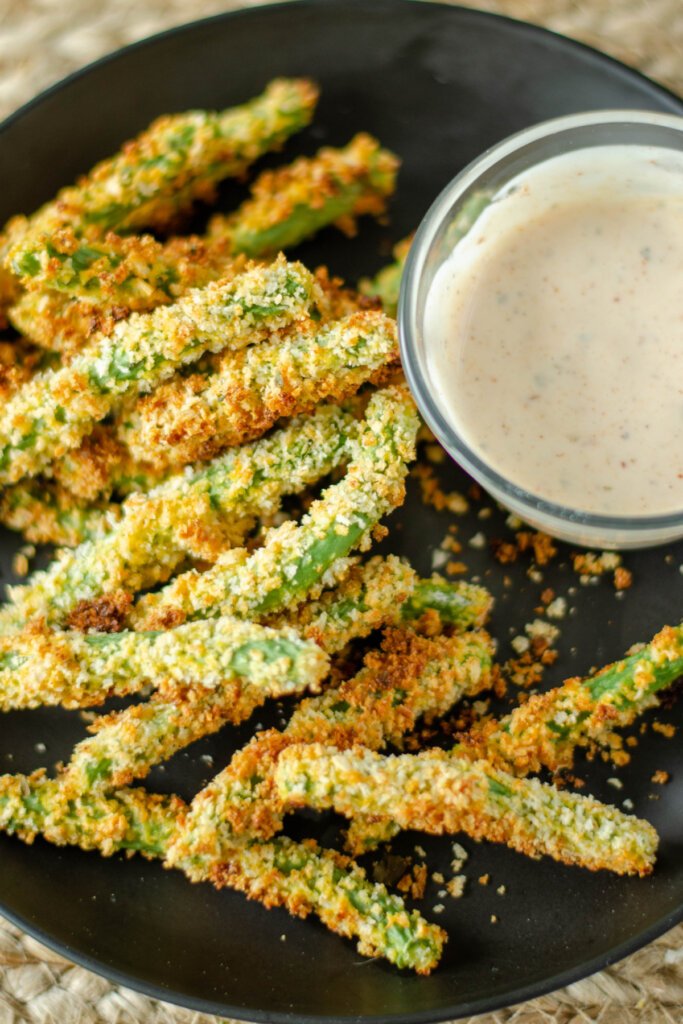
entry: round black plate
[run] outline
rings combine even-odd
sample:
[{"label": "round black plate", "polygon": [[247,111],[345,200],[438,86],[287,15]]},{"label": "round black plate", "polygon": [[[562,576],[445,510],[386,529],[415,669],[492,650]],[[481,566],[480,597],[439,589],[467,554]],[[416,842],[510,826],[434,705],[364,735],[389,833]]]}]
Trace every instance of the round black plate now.
[{"label": "round black plate", "polygon": [[[601,968],[650,940],[683,917],[683,756],[678,743],[650,730],[640,740],[631,765],[620,772],[622,791],[607,784],[615,769],[600,762],[578,764],[591,792],[613,802],[627,797],[662,833],[661,857],[655,874],[648,880],[625,880],[528,860],[507,850],[463,841],[470,853],[468,890],[462,900],[441,899],[433,881],[422,904],[425,914],[447,927],[451,937],[441,967],[426,980],[359,957],[350,943],[329,935],[316,921],[296,921],[233,894],[189,884],[183,876],[138,859],[103,858],[0,837],[0,907],[7,916],[65,955],[148,994],[218,1014],[268,1021],[433,1021],[467,1015],[530,998]],[[326,143],[341,144],[360,129],[372,132],[402,157],[403,166],[390,229],[365,223],[355,241],[331,231],[300,251],[308,263],[324,262],[351,281],[384,263],[391,243],[414,229],[433,197],[464,163],[500,138],[542,119],[590,108],[631,107],[682,113],[682,103],[639,75],[595,52],[544,31],[498,17],[434,4],[371,0],[329,0],[281,5],[213,18],[142,42],[68,79],[13,116],[0,131],[0,222],[12,213],[31,210],[162,112],[233,104],[254,95],[275,75],[312,75],[323,87],[316,124],[288,146],[282,160]],[[681,619],[683,545],[626,556],[637,584],[619,600],[609,579],[582,586],[564,547],[542,579],[528,575],[528,559],[503,568],[469,538],[482,531],[487,539],[508,535],[504,516],[495,508],[487,519],[475,501],[468,516],[458,518],[423,507],[414,486],[404,509],[392,518],[391,546],[423,572],[431,571],[432,551],[455,522],[469,570],[489,584],[499,598],[491,629],[502,640],[501,657],[509,656],[508,640],[533,618],[544,586],[564,595],[573,611],[561,622],[560,661],[545,675],[548,685],[617,657],[635,640],[646,640],[664,623]],[[77,714],[44,710],[0,717],[0,771],[25,771],[64,758],[85,729]],[[225,763],[247,729],[201,742],[154,773],[149,786],[191,794]],[[413,835],[401,837],[397,850],[424,846],[430,870],[449,875],[450,843]],[[1,541],[3,577],[8,581],[16,538],[6,534]],[[450,463],[442,472],[445,488],[465,490],[468,482]],[[656,768],[669,771],[673,780],[663,787],[649,782]],[[680,707],[657,715],[661,721],[680,721]],[[239,199],[238,189],[228,189],[225,203]],[[431,909],[438,902],[447,908],[439,917]],[[492,884],[476,883],[487,872]]]}]

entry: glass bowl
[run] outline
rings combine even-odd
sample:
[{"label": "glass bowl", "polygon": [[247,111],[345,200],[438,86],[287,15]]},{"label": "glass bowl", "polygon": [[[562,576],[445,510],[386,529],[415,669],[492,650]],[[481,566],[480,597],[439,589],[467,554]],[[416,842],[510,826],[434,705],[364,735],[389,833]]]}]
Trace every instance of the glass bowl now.
[{"label": "glass bowl", "polygon": [[401,354],[406,377],[424,419],[450,455],[497,500],[525,522],[562,540],[600,548],[629,548],[655,546],[683,537],[683,509],[659,515],[605,515],[557,504],[516,484],[513,471],[508,478],[493,468],[468,443],[441,400],[431,374],[424,328],[428,294],[436,273],[496,194],[520,174],[552,157],[572,151],[607,145],[638,145],[664,147],[683,152],[683,118],[640,111],[609,110],[572,115],[545,122],[519,132],[485,152],[456,176],[437,198],[422,221],[409,252],[402,279],[398,315]]}]

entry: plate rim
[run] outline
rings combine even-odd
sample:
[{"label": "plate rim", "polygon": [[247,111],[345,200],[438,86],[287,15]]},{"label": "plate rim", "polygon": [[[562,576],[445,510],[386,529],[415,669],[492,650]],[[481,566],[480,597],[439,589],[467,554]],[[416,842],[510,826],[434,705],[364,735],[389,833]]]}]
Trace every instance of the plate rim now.
[{"label": "plate rim", "polygon": [[[36,925],[13,912],[8,913],[0,899],[0,911],[3,917],[49,948],[98,975],[121,986],[131,988],[148,997],[199,1012],[221,1016],[227,1013],[237,1022],[242,1021],[257,1024],[358,1024],[358,1015],[321,1015],[305,1013],[250,1010],[245,1017],[243,1008],[187,996],[180,1003],[175,992],[117,970],[79,951],[72,951],[68,943],[53,940]],[[599,955],[579,966],[560,973],[545,982],[523,986],[500,999],[473,1000],[457,1008],[458,1017],[443,1017],[442,1012],[424,1011],[409,1013],[366,1016],[362,1019],[372,1024],[438,1024],[447,1020],[454,1021],[477,1015],[515,1007],[558,990],[602,971],[639,950],[683,922],[683,904],[678,909],[605,954]]]},{"label": "plate rim", "polygon": [[[279,0],[190,20],[144,37],[99,57],[48,86],[0,121],[0,139],[8,128],[46,100],[101,66],[116,62],[134,51],[155,45],[160,41],[212,23],[251,19],[278,11],[330,10],[367,12],[368,8],[394,10],[399,2],[410,7],[453,11],[454,15],[482,22],[505,22],[512,31],[554,40],[554,44],[581,53],[587,60],[611,67],[612,71],[629,80],[637,79],[672,107],[673,112],[683,116],[683,99],[672,90],[627,64],[595,47],[543,26],[510,16],[435,0]],[[37,923],[8,908],[0,895],[0,915],[51,950],[116,984],[133,989],[148,997],[200,1012],[263,1024],[350,1024],[359,1020],[357,1015],[329,1015],[249,1009],[185,995],[120,970],[72,947],[68,941],[55,939]],[[683,921],[683,902],[679,907],[609,951],[540,982],[527,984],[500,998],[484,998],[454,1007],[460,1016],[444,1018],[441,1010],[372,1015],[362,1018],[374,1024],[434,1024],[513,1007],[573,984],[618,962],[665,934]]]}]

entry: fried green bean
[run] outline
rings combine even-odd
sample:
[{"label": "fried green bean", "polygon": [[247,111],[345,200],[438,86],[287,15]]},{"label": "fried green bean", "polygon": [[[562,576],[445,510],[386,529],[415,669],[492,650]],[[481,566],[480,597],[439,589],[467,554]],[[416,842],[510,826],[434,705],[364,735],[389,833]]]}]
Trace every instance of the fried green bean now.
[{"label": "fried green bean", "polygon": [[433,574],[431,578],[418,581],[411,595],[401,608],[401,614],[405,621],[418,620],[426,614],[436,614],[442,624],[452,625],[462,629],[483,625],[491,609],[493,602],[491,594],[483,587],[465,581],[451,582],[445,580],[437,574]]},{"label": "fried green bean", "polygon": [[[143,778],[155,763],[166,759],[191,742],[218,729],[227,721],[235,723],[244,720],[263,701],[260,693],[251,689],[237,694],[226,686],[208,688],[200,675],[201,684],[166,686],[151,700],[95,722],[98,735],[78,745],[62,777],[68,792],[97,788],[103,790],[129,784],[133,778]],[[449,651],[453,659],[444,666],[444,680],[431,680],[432,691],[430,697],[433,706],[436,700],[435,694],[450,693],[455,685],[474,687],[486,683],[490,654],[485,643],[473,634],[467,634],[468,640],[453,641]],[[324,629],[308,637],[329,653],[339,650],[340,642],[351,636],[367,635],[369,622],[365,615],[349,616],[349,594],[342,589],[333,603],[344,608],[347,624],[342,632],[333,614]],[[405,664],[399,665],[395,656],[391,664],[410,679],[427,659],[424,650],[432,642],[415,637],[412,648],[401,648]],[[404,707],[390,713],[386,707],[385,694],[379,693],[372,723],[382,713],[390,723],[407,714]],[[360,695],[364,694],[370,675],[370,671],[358,685]],[[363,717],[357,709],[350,717],[355,721]]]},{"label": "fried green bean", "polygon": [[119,851],[138,852],[149,858],[163,857],[169,841],[186,806],[179,797],[151,794],[140,788],[133,788],[108,795],[79,794],[72,800],[66,800],[57,780],[47,778],[43,769],[28,775],[0,775],[0,829],[31,843],[38,834],[58,846],[73,845],[85,850],[97,850],[106,857]]},{"label": "fried green bean", "polygon": [[[388,892],[382,884],[369,882],[362,868],[335,851],[323,849],[310,840],[299,843],[280,835],[269,842],[238,840],[222,851],[221,860],[199,874],[193,866],[194,877],[199,880],[207,876],[218,887],[225,885],[238,890],[270,907],[286,906],[292,914],[302,917],[313,911],[330,930],[346,937],[357,937],[357,952],[368,957],[382,956],[399,968],[410,968],[422,975],[429,974],[438,963],[447,935],[441,928],[428,922],[415,910],[408,912],[401,898]],[[188,866],[180,865],[188,874]]]},{"label": "fried green bean", "polygon": [[332,743],[344,749],[360,744],[376,750],[399,741],[422,714],[442,714],[463,696],[479,693],[489,685],[492,656],[490,639],[485,633],[475,632],[431,640],[405,630],[391,630],[386,633],[381,649],[368,654],[358,675],[320,696],[300,702],[284,732],[272,729],[259,734],[234,755],[229,765],[193,799],[190,811],[169,847],[169,860],[192,858],[194,851],[211,851],[213,857],[238,834],[268,838],[282,828],[283,806],[273,786],[278,759],[289,745],[304,743]]},{"label": "fried green bean", "polygon": [[138,692],[147,684],[158,685],[171,680],[177,685],[189,685],[200,678],[204,689],[226,689],[231,682],[240,701],[248,689],[260,696],[278,696],[316,687],[329,670],[329,659],[314,641],[302,640],[293,629],[276,630],[234,619],[221,618],[188,623],[171,630],[152,633],[129,632],[84,634],[73,631],[54,631],[41,626],[0,640],[0,710],[58,704],[70,708],[102,703],[106,698]]},{"label": "fried green bean", "polygon": [[10,340],[0,341],[0,401],[4,403],[39,370],[45,368],[44,363],[50,363],[54,357],[53,354],[43,352],[24,337],[20,337]]},{"label": "fried green bean", "polygon": [[[134,778],[144,777],[154,763],[167,758],[192,741],[219,729],[227,721],[243,720],[258,705],[253,690],[242,696],[224,688],[209,690],[206,685],[165,687],[160,695],[148,703],[128,709],[97,724],[98,736],[79,745],[63,779],[70,792],[86,785],[103,789],[126,785]],[[448,706],[464,688],[471,693],[485,686],[489,678],[491,654],[487,636],[469,633],[465,638],[433,642],[414,637],[402,645],[396,634],[389,652],[344,692],[343,700],[352,702],[347,728],[365,729],[362,735],[367,743],[373,728],[377,732],[406,729],[414,715]],[[297,614],[279,616],[278,629],[291,625],[305,638],[314,641],[330,655],[342,649],[350,639],[367,635],[373,629],[400,616],[399,607],[414,583],[413,573],[397,559],[373,559],[368,565],[351,572],[348,580],[333,592],[310,604],[305,621]],[[394,674],[390,708],[382,688],[376,693],[366,722],[364,699],[378,672]],[[344,728],[345,716],[338,716],[337,700],[333,697],[312,715],[319,731],[328,717],[334,724],[334,735]],[[397,673],[403,673],[417,692],[399,702],[395,701]],[[423,682],[416,682],[429,654],[439,662],[437,675],[428,664]],[[421,705],[422,689],[428,694]],[[296,712],[295,727],[301,716]]]},{"label": "fried green bean", "polygon": [[[128,449],[117,437],[115,424],[98,423],[76,449],[72,448],[52,464],[50,471],[55,480],[81,500],[92,502],[108,498],[114,493],[120,497],[150,489],[162,481],[169,473],[154,469],[149,461],[134,459]],[[314,275],[317,288],[316,304],[309,317],[301,321],[301,328],[314,315],[326,321],[342,319],[359,310],[359,300],[357,294],[343,287],[338,279],[330,278],[325,268],[318,268]],[[189,368],[196,372],[200,371],[207,378],[219,368],[221,353],[204,355],[198,365]],[[209,455],[202,453],[203,460]]]},{"label": "fried green bean", "polygon": [[282,494],[295,493],[331,471],[345,455],[347,443],[356,429],[352,413],[335,405],[321,407],[310,417],[299,419],[252,444],[236,448],[193,472],[176,474],[147,494],[132,495],[120,506],[120,517],[106,534],[85,542],[74,550],[62,553],[47,570],[34,574],[28,584],[10,589],[10,603],[0,610],[0,634],[20,629],[30,620],[39,616],[52,626],[65,625],[78,605],[123,590],[131,592],[165,581],[189,555],[213,561],[231,543],[241,543],[245,533],[253,525],[256,516],[275,512]]},{"label": "fried green bean", "polygon": [[394,555],[385,557],[375,556],[362,565],[353,564],[344,580],[334,588],[323,592],[318,599],[306,601],[263,619],[264,623],[275,628],[294,627],[303,638],[315,640],[330,654],[341,652],[352,640],[368,636],[372,631],[388,625],[396,625],[401,619],[403,605],[420,583],[410,566]]},{"label": "fried green bean", "polygon": [[263,173],[253,185],[251,197],[232,215],[215,215],[210,222],[210,236],[229,239],[233,251],[256,257],[290,248],[329,224],[335,224],[349,234],[355,233],[355,218],[364,214],[379,216],[385,211],[387,198],[394,190],[399,160],[369,135],[362,133],[341,149],[323,148],[312,158],[300,157],[291,165]]},{"label": "fried green bean", "polygon": [[[400,968],[411,968],[424,975],[437,965],[446,936],[440,928],[425,921],[417,911],[408,912],[401,898],[388,893],[383,885],[369,882],[363,870],[341,854],[318,847],[312,840],[298,843],[283,836],[266,843],[238,839],[223,851],[223,858],[195,857],[192,863],[177,865],[195,881],[209,881],[218,887],[228,886],[269,907],[284,906],[300,918],[314,912],[332,932],[357,940],[357,951],[366,956],[382,956]],[[0,775],[0,828],[29,842],[40,834],[56,845],[75,845],[108,856],[118,851],[137,852],[148,858],[162,858],[186,808],[181,798],[148,793],[142,788],[124,789],[107,796],[80,794],[66,801],[58,783],[39,772],[30,776]]]},{"label": "fried green bean", "polygon": [[67,222],[82,235],[92,227],[97,235],[112,229],[127,230],[141,227],[166,228],[189,210],[196,199],[211,200],[217,183],[227,177],[240,177],[248,166],[264,153],[277,148],[291,135],[310,123],[319,92],[309,79],[276,79],[271,82],[262,94],[244,105],[218,112],[196,111],[160,117],[116,155],[99,163],[75,185],[62,189],[54,200],[36,212],[21,229],[14,228],[29,256],[29,266],[21,268],[24,273],[30,273],[30,243],[37,233],[50,232]]},{"label": "fried green bean", "polygon": [[[454,754],[472,759],[483,759],[520,777],[547,768],[555,773],[572,767],[576,747],[607,741],[615,727],[630,725],[640,713],[659,703],[658,694],[683,673],[683,630],[668,627],[655,637],[651,645],[585,679],[572,679],[546,693],[532,696],[500,721],[490,720],[463,735],[454,750]],[[354,853],[363,852],[379,843],[389,841],[400,828],[388,818],[384,823],[373,821],[369,829],[361,818],[355,817],[347,833],[347,848]]]},{"label": "fried green bean", "polygon": [[559,861],[595,870],[606,869],[619,874],[649,874],[652,869],[659,839],[652,825],[589,797],[561,790],[534,779],[518,779],[484,761],[472,762],[435,749],[418,755],[382,756],[370,750],[347,752],[317,744],[291,747],[280,756],[275,773],[279,797],[291,807],[331,808],[349,817],[359,813],[391,819],[402,827],[439,834],[463,831],[474,838],[506,843],[509,847],[534,857],[545,854]]},{"label": "fried green bean", "polygon": [[520,776],[546,768],[553,772],[572,767],[575,748],[605,741],[614,728],[628,726],[644,711],[659,704],[659,694],[683,674],[683,626],[663,628],[647,646],[589,677],[568,679],[562,686],[532,697],[498,722],[492,721],[464,737],[456,751],[472,757],[482,757]]},{"label": "fried green bean", "polygon": [[[451,582],[432,577],[428,580],[417,579],[411,567],[394,556],[382,557],[376,556],[362,566],[354,566],[344,581],[335,589],[323,593],[317,601],[309,601],[263,620],[272,626],[293,625],[304,637],[324,637],[325,650],[330,650],[330,631],[335,630],[339,639],[334,651],[340,651],[350,640],[386,625],[420,627],[429,615],[430,632],[437,634],[445,625],[460,631],[483,625],[493,602],[491,595],[483,588],[463,581]],[[358,634],[358,618],[367,619],[367,630]]]},{"label": "fried green bean", "polygon": [[0,235],[0,311],[18,299],[18,283],[6,262],[10,252],[17,271],[25,276],[39,271],[40,263],[32,250],[39,238],[53,235],[67,224],[80,236],[93,243],[111,229],[126,231],[143,228],[168,230],[188,214],[196,200],[209,201],[214,198],[216,184],[228,176],[241,177],[247,167],[266,151],[278,148],[289,136],[309,124],[319,95],[316,86],[308,79],[275,79],[262,94],[244,105],[217,112],[196,111],[160,117],[134,140],[126,144],[119,153],[97,165],[75,185],[63,188],[55,198],[29,217],[15,216]]},{"label": "fried green bean", "polygon": [[107,532],[120,516],[120,506],[115,503],[100,502],[92,504],[77,498],[60,485],[54,482],[38,478],[4,488],[0,494],[0,522],[11,529],[20,531],[26,540],[34,544],[51,543],[59,547],[73,547]]},{"label": "fried green bean", "polygon": [[31,246],[21,245],[8,261],[27,290],[8,313],[12,324],[41,346],[67,353],[77,350],[96,324],[100,332],[111,333],[116,322],[130,313],[174,301],[192,287],[201,287],[226,273],[240,253],[259,258],[293,246],[326,225],[334,222],[351,231],[355,217],[364,213],[381,214],[395,183],[397,159],[369,136],[358,135],[343,149],[323,149],[313,158],[301,158],[292,165],[262,174],[252,186],[252,197],[228,217],[214,218],[211,237],[175,238],[164,244],[148,236],[121,237],[110,231],[102,240],[82,240],[70,225],[32,239]]},{"label": "fried green bean", "polygon": [[89,502],[110,498],[113,494],[122,497],[151,490],[166,479],[169,474],[154,469],[149,461],[135,460],[116,436],[114,423],[97,423],[78,446],[70,449],[52,463],[49,471],[53,479],[78,499]]},{"label": "fried green bean", "polygon": [[131,306],[131,302],[150,300],[153,305],[178,298],[183,291],[209,282],[202,275],[221,275],[226,261],[239,254],[255,257],[273,255],[298,243],[328,224],[338,221],[351,230],[354,217],[366,212],[380,216],[395,185],[397,159],[370,136],[360,134],[342,149],[323,148],[314,158],[300,158],[291,165],[259,175],[251,189],[252,197],[229,216],[215,215],[209,237],[174,238],[167,244],[156,242],[152,236],[119,236],[112,232],[95,240],[82,240],[71,223],[44,235],[33,235],[10,252],[7,263],[26,288],[40,292],[53,290],[126,309],[153,308],[149,305]]},{"label": "fried green bean", "polygon": [[68,223],[50,234],[32,239],[30,250],[27,243],[9,256],[8,263],[26,289],[40,295],[54,290],[68,297],[86,298],[98,309],[116,304],[129,312],[149,309],[177,298],[189,288],[200,287],[224,273],[234,254],[225,254],[225,245],[209,245],[199,236],[176,237],[164,245],[149,235],[122,236],[109,231],[102,239],[85,242]]},{"label": "fried green bean", "polygon": [[262,434],[280,418],[310,412],[321,400],[339,401],[353,394],[367,381],[379,382],[399,360],[396,322],[377,311],[360,311],[340,320],[318,325],[314,321],[277,334],[270,339],[243,350],[224,354],[215,373],[173,379],[142,399],[129,412],[123,411],[119,437],[136,460],[147,457],[158,470],[190,464]]},{"label": "fried green bean", "polygon": [[0,483],[12,483],[26,475],[34,475],[69,448],[76,446],[96,421],[107,415],[127,395],[155,387],[181,366],[196,361],[204,351],[242,347],[305,315],[314,298],[314,278],[299,264],[288,264],[282,258],[267,267],[255,266],[225,282],[217,282],[188,293],[171,306],[160,307],[149,314],[135,314],[118,324],[110,337],[96,337],[71,363],[59,370],[40,373],[21,388],[0,413]]},{"label": "fried green bean", "polygon": [[245,260],[236,258],[225,242],[213,241],[209,244],[197,236],[181,237],[162,243],[149,236],[120,236],[110,232],[101,241],[83,241],[68,225],[34,241],[31,276],[21,278],[26,287],[7,312],[13,326],[43,348],[58,352],[68,359],[84,347],[94,330],[109,336],[119,321],[134,312],[143,312],[174,301],[188,291],[244,269]]},{"label": "fried green bean", "polygon": [[[404,643],[396,633],[377,665],[369,655],[367,671],[343,689],[340,706],[334,695],[311,707],[313,726],[307,725],[308,705],[294,715],[294,727],[300,740],[303,728],[317,728],[317,735],[332,723],[335,738],[345,729],[370,744],[372,735],[380,742],[382,731],[395,741],[420,713],[444,711],[463,691],[471,694],[485,687],[490,677],[491,648],[486,634],[470,633],[457,638],[428,641],[414,636]],[[263,700],[253,689],[236,693],[226,685],[210,689],[203,676],[197,685],[174,684],[165,687],[147,704],[138,705],[96,723],[97,735],[78,746],[63,778],[69,793],[84,787],[115,788],[145,776],[152,765],[171,756],[191,742],[222,727],[226,721],[243,721]],[[333,592],[317,602],[312,602],[305,624],[297,614],[280,617],[277,628],[294,627],[305,639],[313,641],[330,655],[342,649],[350,639],[367,635],[372,628],[401,616],[399,609],[415,579],[399,559],[374,559]],[[384,685],[375,691],[377,677],[390,679],[392,688],[388,697]],[[398,678],[406,678],[407,693],[398,684]],[[348,717],[341,706],[349,702]]]},{"label": "fried green bean", "polygon": [[59,782],[66,797],[72,798],[81,793],[105,793],[126,786],[134,780],[145,778],[153,766],[166,760],[195,741],[216,732],[226,724],[237,725],[247,720],[268,698],[282,695],[274,691],[269,694],[228,679],[220,687],[209,688],[196,681],[190,685],[170,684],[160,686],[147,701],[98,718],[89,728],[96,733],[75,745],[69,761],[60,773]]},{"label": "fried green bean", "polygon": [[417,421],[414,405],[406,389],[392,386],[372,395],[358,433],[348,442],[349,463],[344,479],[328,488],[320,500],[314,502],[298,525],[290,521],[269,532],[263,547],[250,554],[244,549],[234,549],[219,557],[214,566],[203,573],[189,572],[178,577],[159,592],[141,597],[127,620],[136,629],[152,629],[207,615],[228,614],[246,618],[260,617],[300,601],[308,593],[314,597],[343,576],[348,567],[348,556],[354,548],[365,550],[380,518],[402,502],[408,461],[413,458]]}]

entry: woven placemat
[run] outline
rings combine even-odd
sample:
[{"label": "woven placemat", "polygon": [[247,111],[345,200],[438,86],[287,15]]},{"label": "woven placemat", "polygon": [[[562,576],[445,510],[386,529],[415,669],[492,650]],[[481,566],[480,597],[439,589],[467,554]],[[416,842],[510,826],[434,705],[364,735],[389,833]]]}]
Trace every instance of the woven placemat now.
[{"label": "woven placemat", "polygon": [[[33,96],[77,68],[128,43],[188,20],[232,9],[257,6],[259,0],[241,3],[224,0],[93,0],[0,0],[0,117],[4,117]],[[152,1000],[70,963],[0,918],[0,1024],[203,1024],[219,1024],[219,1019]],[[468,1024],[683,1024],[683,925],[616,966],[558,992],[511,1009],[471,1019]],[[532,21],[602,49],[683,94],[683,0],[472,0],[469,6]]]}]

